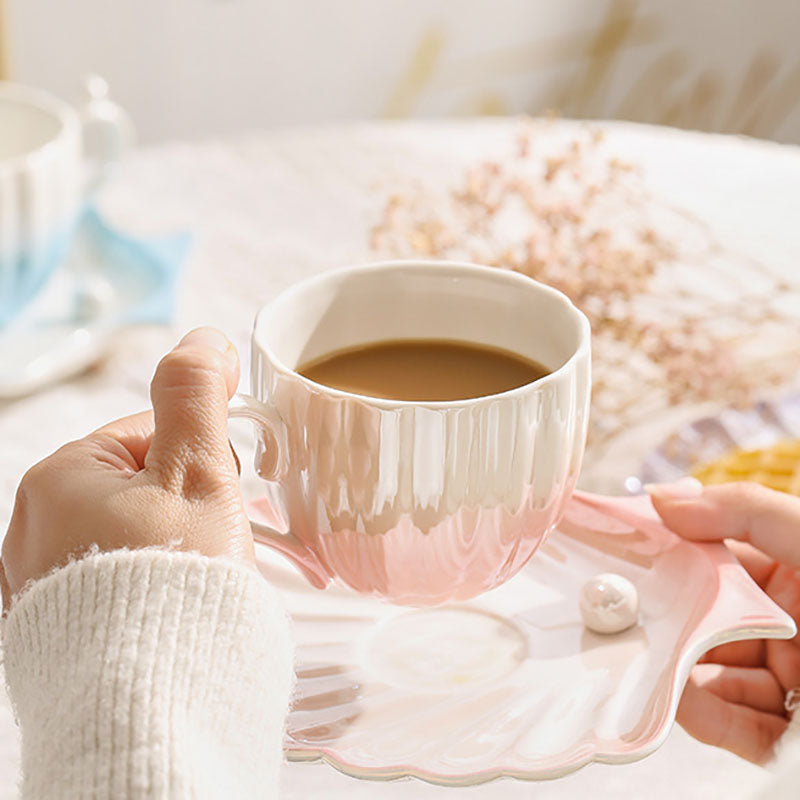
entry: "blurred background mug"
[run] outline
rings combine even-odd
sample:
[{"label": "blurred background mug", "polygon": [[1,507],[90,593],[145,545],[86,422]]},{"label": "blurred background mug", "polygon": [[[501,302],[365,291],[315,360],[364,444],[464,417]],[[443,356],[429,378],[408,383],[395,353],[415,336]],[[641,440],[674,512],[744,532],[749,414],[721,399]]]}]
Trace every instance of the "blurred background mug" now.
[{"label": "blurred background mug", "polygon": [[133,133],[128,115],[107,97],[107,85],[100,77],[86,79],[90,98],[81,111],[42,90],[0,81],[0,327],[30,301],[65,255],[73,231],[87,196],[102,182],[111,163],[117,160]]},{"label": "blurred background mug", "polygon": [[[255,462],[260,475],[268,481],[266,499],[252,504],[270,525],[253,521],[254,537],[287,555],[316,586],[322,587],[335,577],[356,590],[403,604],[428,605],[471,598],[500,584],[518,572],[554,527],[577,481],[585,443],[590,393],[590,325],[562,293],[512,271],[457,262],[386,262],[330,272],[291,287],[258,313],[252,338],[252,397],[237,395],[231,404],[231,416],[252,418],[263,431]],[[357,395],[315,383],[297,372],[297,367],[336,351],[374,342],[402,339],[452,340],[499,348],[543,364],[551,373],[521,387],[489,396],[452,401],[410,402]]]}]

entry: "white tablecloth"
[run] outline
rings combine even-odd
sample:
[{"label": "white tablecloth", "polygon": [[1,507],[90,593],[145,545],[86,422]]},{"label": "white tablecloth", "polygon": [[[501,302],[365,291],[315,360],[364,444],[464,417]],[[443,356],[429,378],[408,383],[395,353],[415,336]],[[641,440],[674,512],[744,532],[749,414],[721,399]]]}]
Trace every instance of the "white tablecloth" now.
[{"label": "white tablecloth", "polygon": [[[25,469],[63,443],[108,420],[143,408],[153,367],[182,331],[204,323],[225,329],[243,351],[247,377],[247,341],[256,308],[292,282],[325,269],[368,259],[368,228],[376,222],[392,175],[450,176],[463,164],[505,149],[516,123],[507,120],[379,125],[372,124],[245,137],[238,141],[170,144],[133,153],[103,196],[103,207],[118,225],[135,232],[190,230],[196,234],[195,246],[185,271],[176,321],[172,329],[141,329],[121,333],[103,368],[25,399],[0,405],[0,526],[6,527],[16,485]],[[623,124],[608,125],[608,146],[627,160],[641,163],[655,197],[690,210],[705,220],[728,249],[757,258],[789,276],[800,273],[800,238],[796,233],[800,210],[800,150],[763,142]],[[676,728],[659,752],[628,767],[593,765],[562,780],[533,786],[508,780],[463,790],[437,788],[412,781],[373,783],[355,781],[322,764],[288,764],[282,778],[285,798],[442,798],[461,794],[473,798],[672,798],[746,797],[764,779],[761,770],[726,753],[700,745]],[[619,439],[601,464],[592,464],[588,482],[608,489],[635,469],[642,454],[679,416],[674,414]],[[0,800],[14,797],[18,744],[6,697],[0,699]],[[247,436],[243,428],[234,434],[241,449]]]}]

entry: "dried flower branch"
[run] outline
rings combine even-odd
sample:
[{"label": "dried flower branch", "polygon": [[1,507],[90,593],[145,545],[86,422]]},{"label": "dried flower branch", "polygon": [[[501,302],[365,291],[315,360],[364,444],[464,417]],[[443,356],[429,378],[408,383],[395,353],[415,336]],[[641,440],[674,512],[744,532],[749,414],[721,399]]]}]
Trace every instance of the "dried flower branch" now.
[{"label": "dried flower branch", "polygon": [[[661,406],[715,399],[724,403],[744,403],[760,388],[789,381],[787,371],[800,366],[800,315],[786,313],[786,297],[793,297],[800,309],[799,288],[773,276],[764,265],[725,250],[702,222],[686,212],[655,201],[636,166],[605,154],[603,130],[588,123],[566,143],[550,122],[522,123],[505,159],[470,166],[455,187],[415,184],[388,197],[379,223],[371,230],[371,248],[382,256],[460,259],[513,269],[560,289],[588,315],[593,331],[594,364],[593,413],[589,440],[597,442],[612,436]],[[765,362],[763,344],[768,335],[774,347],[775,337],[792,345],[772,364]]]}]

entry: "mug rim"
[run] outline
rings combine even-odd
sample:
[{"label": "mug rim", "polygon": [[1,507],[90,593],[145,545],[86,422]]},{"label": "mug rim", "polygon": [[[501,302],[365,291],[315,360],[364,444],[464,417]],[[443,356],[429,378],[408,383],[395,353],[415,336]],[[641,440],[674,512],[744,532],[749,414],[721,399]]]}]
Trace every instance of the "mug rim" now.
[{"label": "mug rim", "polygon": [[[589,358],[590,352],[591,329],[588,319],[563,292],[520,272],[463,261],[428,259],[397,259],[363,263],[325,271],[292,284],[259,309],[255,318],[251,339],[280,373],[298,380],[309,388],[333,397],[358,401],[383,410],[406,408],[426,408],[437,410],[465,408],[483,402],[491,402],[500,399],[513,399],[535,388],[545,387],[559,380],[581,358]],[[463,274],[499,275],[523,285],[533,285],[576,314],[579,325],[579,343],[562,365],[540,378],[503,392],[456,400],[438,401],[419,401],[384,398],[350,392],[313,381],[287,365],[280,359],[271,346],[259,337],[259,326],[278,303],[306,291],[315,284],[349,277],[373,271],[408,267],[422,271],[434,267],[457,270]]]},{"label": "mug rim", "polygon": [[0,174],[6,174],[26,168],[48,157],[53,150],[70,130],[77,131],[77,113],[71,105],[45,90],[10,81],[0,81],[0,102],[6,100],[19,105],[31,107],[48,114],[58,122],[59,128],[56,134],[43,144],[19,154],[5,158],[0,158]]}]

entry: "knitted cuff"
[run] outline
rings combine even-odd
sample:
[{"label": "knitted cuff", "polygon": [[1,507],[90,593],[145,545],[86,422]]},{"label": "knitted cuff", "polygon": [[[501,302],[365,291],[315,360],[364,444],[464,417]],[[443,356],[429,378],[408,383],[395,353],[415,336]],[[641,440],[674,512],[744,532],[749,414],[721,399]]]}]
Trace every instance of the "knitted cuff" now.
[{"label": "knitted cuff", "polygon": [[23,796],[33,798],[269,797],[276,792],[283,726],[292,680],[292,656],[288,621],[274,592],[256,570],[228,561],[159,549],[94,554],[72,563],[33,584],[14,604],[4,625],[4,656],[7,685],[22,733]]}]

